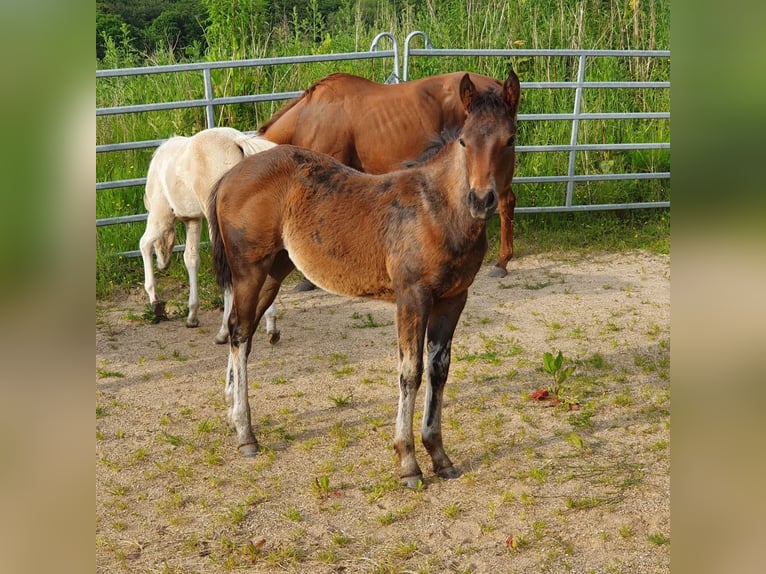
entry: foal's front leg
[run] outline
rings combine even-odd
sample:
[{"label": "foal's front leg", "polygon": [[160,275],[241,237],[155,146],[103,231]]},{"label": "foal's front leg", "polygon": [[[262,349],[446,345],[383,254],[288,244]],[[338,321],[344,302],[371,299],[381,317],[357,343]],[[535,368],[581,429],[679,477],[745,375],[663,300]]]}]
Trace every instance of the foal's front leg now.
[{"label": "foal's front leg", "polygon": [[441,414],[443,402],[443,393],[448,375],[451,359],[451,342],[458,320],[465,305],[467,292],[452,298],[436,302],[429,317],[427,335],[427,380],[422,427],[422,441],[432,460],[434,472],[440,477],[450,479],[459,477],[461,473],[456,469],[444,450],[441,427]]},{"label": "foal's front leg", "polygon": [[413,429],[413,421],[416,396],[422,379],[423,367],[423,353],[426,321],[429,305],[416,296],[411,296],[406,300],[402,297],[397,297],[397,327],[399,347],[399,386],[400,392],[395,433],[394,447],[400,460],[400,482],[411,488],[416,488],[422,485],[422,472],[416,460]]}]

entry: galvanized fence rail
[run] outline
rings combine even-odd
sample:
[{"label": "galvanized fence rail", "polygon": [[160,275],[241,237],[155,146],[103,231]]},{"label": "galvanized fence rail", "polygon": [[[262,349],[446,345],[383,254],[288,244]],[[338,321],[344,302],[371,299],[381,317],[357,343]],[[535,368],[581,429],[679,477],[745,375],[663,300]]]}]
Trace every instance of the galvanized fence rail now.
[{"label": "galvanized fence rail", "polygon": [[[394,64],[386,83],[408,81],[410,60],[414,57],[489,57],[516,58],[562,57],[577,58],[576,81],[521,82],[522,90],[549,89],[570,89],[575,91],[572,113],[519,114],[520,122],[551,121],[571,121],[570,143],[561,145],[517,145],[517,153],[569,152],[567,173],[531,176],[520,174],[514,177],[514,184],[551,183],[567,182],[565,201],[561,206],[521,206],[516,209],[516,213],[528,213],[653,208],[670,208],[670,201],[573,205],[574,185],[579,182],[655,179],[670,179],[670,172],[576,174],[576,160],[578,152],[670,149],[670,142],[656,142],[587,144],[577,143],[581,122],[591,120],[670,119],[670,111],[585,113],[581,111],[583,92],[588,89],[615,89],[630,88],[669,89],[670,81],[586,81],[586,67],[589,59],[634,57],[645,58],[670,58],[670,52],[659,50],[613,50],[440,49],[434,48],[429,37],[423,31],[415,31],[406,36],[401,76],[397,41],[393,34],[384,31],[374,38],[369,51],[363,52],[268,58],[104,70],[96,71],[96,79],[101,78],[200,71],[203,75],[204,99],[98,108],[95,116],[101,116],[198,107],[205,107],[207,128],[215,127],[214,107],[221,105],[288,100],[300,95],[302,91],[223,97],[215,97],[211,70],[324,62],[391,58]],[[96,153],[158,147],[165,139],[96,145]],[[146,177],[98,182],[95,191],[144,185]],[[96,227],[145,221],[147,213],[97,219]],[[411,48],[411,42],[418,37],[423,37],[424,48]],[[378,47],[382,40],[391,41],[392,48],[384,51]],[[137,250],[120,254],[129,257],[140,256]],[[183,250],[184,245],[177,245],[175,251]]]}]

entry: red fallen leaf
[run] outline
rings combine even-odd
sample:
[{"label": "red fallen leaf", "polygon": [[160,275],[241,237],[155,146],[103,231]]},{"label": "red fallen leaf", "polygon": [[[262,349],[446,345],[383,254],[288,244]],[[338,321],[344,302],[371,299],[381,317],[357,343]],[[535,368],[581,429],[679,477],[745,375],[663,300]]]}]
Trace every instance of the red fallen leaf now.
[{"label": "red fallen leaf", "polygon": [[576,403],[574,403],[569,405],[569,410],[572,411],[579,411],[580,409],[580,405]]},{"label": "red fallen leaf", "polygon": [[343,495],[338,491],[333,491],[332,494],[332,496],[336,497],[340,497]]},{"label": "red fallen leaf", "polygon": [[253,543],[251,542],[254,548],[256,549],[260,549],[266,544],[266,540],[264,539],[262,539],[257,542]]},{"label": "red fallen leaf", "polygon": [[549,394],[547,390],[543,389],[539,389],[531,393],[531,398],[537,400],[546,400],[549,396]]},{"label": "red fallen leaf", "polygon": [[507,537],[506,542],[506,546],[510,549],[515,550],[515,548],[513,544],[513,535],[511,534]]}]

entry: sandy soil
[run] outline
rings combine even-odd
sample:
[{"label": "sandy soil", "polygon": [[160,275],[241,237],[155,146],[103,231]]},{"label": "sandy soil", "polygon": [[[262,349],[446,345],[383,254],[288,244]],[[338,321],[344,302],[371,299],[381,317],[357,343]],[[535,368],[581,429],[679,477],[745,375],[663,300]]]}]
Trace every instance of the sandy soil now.
[{"label": "sandy soil", "polygon": [[[241,459],[225,422],[223,376],[228,348],[211,342],[221,318],[217,309],[200,312],[201,328],[186,329],[181,309],[168,321],[153,325],[140,318],[147,300],[139,286],[123,301],[98,301],[96,328],[96,551],[98,572],[447,572],[669,573],[670,409],[669,360],[670,316],[670,268],[668,256],[635,252],[603,255],[530,255],[514,261],[506,279],[490,279],[485,266],[475,281],[455,336],[444,414],[445,447],[464,476],[452,482],[435,478],[420,444],[417,453],[428,487],[417,492],[398,487],[392,441],[398,395],[393,307],[382,303],[338,297],[321,291],[294,293],[287,284],[279,296],[281,341],[271,348],[259,331],[249,362],[253,426],[264,451],[255,459]],[[563,385],[561,405],[530,398],[534,390],[551,387],[550,376],[541,370],[543,353],[560,351],[576,371]]]}]

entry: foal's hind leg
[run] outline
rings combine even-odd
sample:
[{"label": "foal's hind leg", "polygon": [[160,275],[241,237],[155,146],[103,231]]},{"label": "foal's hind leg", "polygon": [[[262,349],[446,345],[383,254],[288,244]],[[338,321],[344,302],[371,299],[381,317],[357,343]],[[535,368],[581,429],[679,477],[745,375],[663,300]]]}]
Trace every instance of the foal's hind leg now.
[{"label": "foal's hind leg", "polygon": [[240,274],[234,279],[233,292],[233,312],[229,319],[229,330],[230,350],[226,376],[226,385],[225,396],[229,404],[228,417],[230,423],[236,431],[239,451],[243,456],[250,457],[255,456],[260,448],[252,431],[250,411],[247,393],[247,360],[252,346],[252,336],[262,316],[272,304],[279,290],[282,280],[294,268],[285,251],[282,251],[269,261],[264,261],[245,269],[240,268]]},{"label": "foal's hind leg", "polygon": [[196,327],[199,325],[198,316],[199,303],[198,286],[199,249],[201,226],[201,219],[192,219],[186,221],[186,238],[184,254],[184,261],[188,272],[190,288],[189,299],[189,310],[186,323],[186,327]]},{"label": "foal's hind leg", "polygon": [[240,453],[246,457],[256,456],[260,448],[252,430],[250,410],[248,398],[247,361],[251,350],[252,336],[260,319],[257,313],[257,302],[266,274],[255,270],[249,277],[236,280],[233,290],[234,307],[229,320],[229,336],[230,348],[226,376],[225,398],[228,404],[228,421],[237,434],[237,443]]},{"label": "foal's hind leg", "polygon": [[432,460],[434,472],[440,477],[450,479],[459,477],[461,473],[454,466],[444,450],[441,427],[441,414],[443,402],[443,392],[450,367],[451,353],[451,342],[455,328],[466,301],[467,292],[450,299],[438,301],[434,306],[429,319],[427,334],[427,380],[422,427],[422,441]]}]

